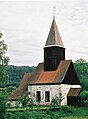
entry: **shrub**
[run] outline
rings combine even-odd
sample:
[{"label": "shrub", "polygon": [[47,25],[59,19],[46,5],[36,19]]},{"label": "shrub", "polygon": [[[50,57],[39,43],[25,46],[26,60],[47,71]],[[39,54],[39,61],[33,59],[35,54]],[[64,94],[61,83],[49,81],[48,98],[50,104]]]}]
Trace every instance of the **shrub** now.
[{"label": "shrub", "polygon": [[69,115],[73,114],[75,110],[75,108],[71,106],[66,105],[61,107],[61,112],[68,116]]},{"label": "shrub", "polygon": [[82,106],[88,106],[88,91],[83,90],[85,91],[81,92],[80,97],[83,102]]},{"label": "shrub", "polygon": [[6,102],[5,97],[0,97],[0,119],[5,119],[6,113]]}]

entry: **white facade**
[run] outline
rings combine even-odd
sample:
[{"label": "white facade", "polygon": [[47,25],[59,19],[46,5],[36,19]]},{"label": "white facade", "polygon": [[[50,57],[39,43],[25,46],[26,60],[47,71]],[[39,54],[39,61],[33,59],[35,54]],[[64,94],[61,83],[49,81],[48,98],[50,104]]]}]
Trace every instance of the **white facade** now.
[{"label": "white facade", "polygon": [[[63,98],[60,100],[62,100],[60,105],[66,105],[67,103],[67,95],[71,87],[72,88],[81,88],[81,86],[79,85],[75,85],[61,84],[52,85],[54,84],[50,85],[28,85],[28,91],[30,95],[29,96],[33,99],[33,103],[36,105],[49,105],[51,102],[53,98],[55,98],[56,95],[58,98]],[[48,91],[50,95],[49,96],[50,100],[46,102],[45,99],[45,92]],[[38,102],[37,103],[36,96],[36,92],[39,91],[40,92],[40,96],[41,100]]]}]

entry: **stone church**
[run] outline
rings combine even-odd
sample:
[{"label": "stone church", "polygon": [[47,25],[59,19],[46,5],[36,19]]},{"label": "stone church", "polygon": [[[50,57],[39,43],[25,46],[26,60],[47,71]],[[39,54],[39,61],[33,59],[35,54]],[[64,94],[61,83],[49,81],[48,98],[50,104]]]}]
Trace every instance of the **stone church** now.
[{"label": "stone church", "polygon": [[53,98],[58,97],[59,101],[58,104],[63,105],[70,104],[74,105],[75,104],[79,104],[78,99],[81,89],[81,85],[78,77],[74,68],[73,64],[71,60],[65,60],[65,49],[59,32],[56,24],[55,17],[56,16],[53,16],[53,20],[51,26],[44,49],[44,63],[39,63],[34,73],[32,74],[27,74],[29,73],[24,74],[24,76],[18,88],[9,96],[9,100],[13,102],[12,103],[18,98],[24,95],[25,92],[28,92],[29,95],[33,100],[34,105],[50,105],[51,102]]}]

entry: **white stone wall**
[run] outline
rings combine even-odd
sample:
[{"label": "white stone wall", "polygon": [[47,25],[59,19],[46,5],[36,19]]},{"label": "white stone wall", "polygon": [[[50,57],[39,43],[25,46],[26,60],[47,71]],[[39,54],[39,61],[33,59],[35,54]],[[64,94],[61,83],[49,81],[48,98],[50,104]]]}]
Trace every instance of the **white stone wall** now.
[{"label": "white stone wall", "polygon": [[[34,85],[30,86],[29,84],[28,88],[28,92],[30,92],[30,95],[29,96],[33,99],[33,103],[36,105],[49,105],[51,102],[52,98],[56,96],[59,97],[60,95],[61,94],[62,94],[61,98],[62,97],[61,105],[66,105],[67,103],[67,95],[71,87],[72,88],[81,88],[81,86],[79,85],[71,85],[63,84],[59,84],[57,85]],[[41,102],[40,103],[36,102],[36,91],[41,91]],[[45,91],[50,91],[50,102],[45,102]]]},{"label": "white stone wall", "polygon": [[[60,89],[60,85],[36,85],[30,86],[29,84],[28,88],[28,92],[30,92],[30,96],[33,100],[34,104],[38,105],[37,104],[39,103],[36,102],[36,91],[41,91],[41,102],[38,104],[43,105],[47,105],[50,104],[51,101],[53,97],[58,96],[59,96]],[[45,102],[45,91],[50,91],[50,102]]]},{"label": "white stone wall", "polygon": [[71,87],[72,88],[81,88],[81,85],[71,85],[65,84],[61,84],[61,89],[62,97],[64,97],[64,98],[61,103],[61,105],[66,105],[67,103],[67,95]]},{"label": "white stone wall", "polygon": [[[29,84],[28,88],[28,92],[30,92],[30,95],[29,95],[33,100],[34,104],[39,105],[39,104],[42,105],[49,105],[51,102],[52,98],[56,97],[55,96],[59,97],[61,90],[61,85],[34,85],[30,86]],[[41,102],[40,103],[36,102],[36,91],[41,91]],[[45,102],[45,91],[49,91],[50,93],[50,102]]]}]

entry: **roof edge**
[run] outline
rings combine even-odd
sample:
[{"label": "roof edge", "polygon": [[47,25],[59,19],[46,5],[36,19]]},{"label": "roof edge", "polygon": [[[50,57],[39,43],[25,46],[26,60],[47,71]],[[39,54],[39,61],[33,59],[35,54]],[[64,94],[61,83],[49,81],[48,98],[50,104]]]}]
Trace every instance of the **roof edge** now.
[{"label": "roof edge", "polygon": [[44,48],[57,46],[58,47],[60,47],[65,49],[65,47],[60,45],[55,44],[57,45],[49,45],[42,47]]},{"label": "roof edge", "polygon": [[32,83],[27,85],[57,85],[55,84],[59,85],[62,83]]}]

